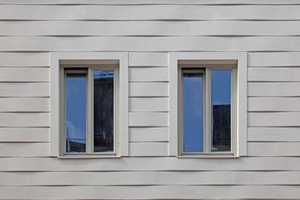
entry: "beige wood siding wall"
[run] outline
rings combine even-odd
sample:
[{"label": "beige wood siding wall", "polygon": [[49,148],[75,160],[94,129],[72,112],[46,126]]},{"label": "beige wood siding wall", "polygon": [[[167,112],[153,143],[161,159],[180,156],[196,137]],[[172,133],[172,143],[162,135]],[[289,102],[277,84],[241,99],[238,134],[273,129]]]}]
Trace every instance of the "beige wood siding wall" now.
[{"label": "beige wood siding wall", "polygon": [[[0,0],[0,199],[194,199],[300,199],[300,193],[300,49],[300,0],[192,0],[187,2],[179,0],[49,0]],[[129,156],[115,159],[60,159],[49,156],[50,132],[50,52],[79,52],[129,52],[129,125]],[[248,52],[248,156],[238,158],[182,159],[169,156],[169,52]]]}]

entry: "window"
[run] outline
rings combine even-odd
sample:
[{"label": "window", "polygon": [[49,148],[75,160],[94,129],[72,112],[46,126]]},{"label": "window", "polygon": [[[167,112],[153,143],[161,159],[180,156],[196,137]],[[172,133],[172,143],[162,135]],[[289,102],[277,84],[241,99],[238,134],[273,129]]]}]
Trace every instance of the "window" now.
[{"label": "window", "polygon": [[235,101],[236,97],[235,93],[236,89],[235,79],[236,75],[234,66],[224,65],[217,66],[219,65],[209,66],[211,65],[189,67],[189,65],[179,65],[180,74],[179,75],[179,81],[180,85],[179,90],[179,132],[180,136],[179,143],[179,155],[200,154],[233,154],[236,148],[235,144],[236,132],[236,105]]},{"label": "window", "polygon": [[170,71],[169,72],[169,131],[169,155],[183,158],[232,157],[247,156],[247,53],[241,52],[172,52],[169,56]]},{"label": "window", "polygon": [[62,101],[65,106],[63,114],[64,122],[62,125],[62,149],[64,155],[81,154],[115,154],[116,150],[116,136],[118,128],[115,124],[116,120],[118,108],[117,104],[118,100],[118,70],[117,66],[108,68],[104,66],[102,67],[97,66],[85,68],[80,68],[65,67],[62,65],[64,73],[64,84],[62,87]]},{"label": "window", "polygon": [[128,156],[128,53],[124,52],[58,52],[50,54],[50,106],[50,156],[61,158],[117,158],[123,156]]}]

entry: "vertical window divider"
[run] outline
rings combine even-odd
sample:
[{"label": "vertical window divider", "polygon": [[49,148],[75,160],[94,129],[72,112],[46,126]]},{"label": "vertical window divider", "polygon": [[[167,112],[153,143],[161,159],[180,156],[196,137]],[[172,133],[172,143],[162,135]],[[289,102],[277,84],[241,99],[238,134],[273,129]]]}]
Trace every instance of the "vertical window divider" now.
[{"label": "vertical window divider", "polygon": [[205,73],[205,89],[204,93],[205,98],[204,103],[205,108],[204,111],[204,119],[205,133],[207,133],[203,135],[204,147],[204,152],[211,152],[211,132],[212,126],[211,113],[211,75],[211,70],[210,68],[206,68]]},{"label": "vertical window divider", "polygon": [[93,70],[90,68],[88,68],[87,77],[87,92],[86,96],[87,100],[87,106],[86,110],[87,120],[86,125],[87,123],[86,140],[86,144],[87,142],[86,149],[86,153],[90,154],[91,153],[93,152],[93,146],[92,148],[93,138],[93,134],[89,134],[92,133],[93,133],[93,111],[93,76],[92,77]]}]

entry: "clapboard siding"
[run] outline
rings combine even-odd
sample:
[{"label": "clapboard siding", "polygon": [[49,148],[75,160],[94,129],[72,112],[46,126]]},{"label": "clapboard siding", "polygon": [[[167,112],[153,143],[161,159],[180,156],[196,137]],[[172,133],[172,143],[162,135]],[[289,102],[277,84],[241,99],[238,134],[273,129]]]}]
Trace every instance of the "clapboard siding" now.
[{"label": "clapboard siding", "polygon": [[248,99],[248,111],[289,111],[293,112],[296,111],[300,111],[300,98],[296,97],[291,97],[293,98],[287,97],[278,97],[251,97],[249,98]]},{"label": "clapboard siding", "polygon": [[264,83],[260,82],[260,83],[251,82],[249,83],[248,84],[248,96],[256,96],[265,97],[269,96],[274,97],[287,96],[291,96],[295,97],[296,96],[300,96],[300,90],[297,89],[300,87],[300,82],[287,82],[279,83],[281,82],[269,83]]},{"label": "clapboard siding", "polygon": [[129,101],[129,111],[165,111],[169,111],[169,99],[167,98],[130,98]]},{"label": "clapboard siding", "polygon": [[65,37],[0,37],[0,51],[8,51],[17,52],[22,51],[26,52],[37,51],[69,51],[73,52],[78,51],[155,51],[234,51],[261,51],[265,52],[274,51],[300,51],[300,39],[297,37],[289,37],[285,36],[279,37],[204,37],[127,37],[74,37],[70,36],[67,40]]},{"label": "clapboard siding", "polygon": [[129,115],[129,126],[136,127],[141,127],[146,126],[144,127],[155,126],[168,126],[168,113],[159,113],[141,112],[130,112]]},{"label": "clapboard siding", "polygon": [[227,1],[219,0],[201,1],[195,0],[191,0],[187,2],[183,2],[179,0],[132,0],[126,1],[126,4],[124,4],[124,1],[120,0],[116,0],[112,1],[108,0],[104,0],[100,1],[96,0],[88,0],[84,1],[80,0],[55,0],[49,1],[29,0],[31,1],[25,0],[0,0],[0,4],[13,4],[11,5],[18,4],[22,4],[45,5],[70,5],[74,4],[79,5],[84,5],[88,4],[97,5],[108,5],[106,4],[113,5],[119,5],[117,4],[124,5],[148,5],[173,4],[184,4],[190,5],[188,4],[195,5],[219,5],[217,4],[224,5],[237,5],[235,4],[244,5],[242,4],[248,5],[255,4],[253,5],[258,5],[262,4],[263,5],[267,4],[272,5],[291,5],[289,4],[295,5],[300,4],[298,0],[288,0],[284,1],[280,0],[279,1],[269,0],[262,1],[258,0],[246,0],[242,1],[238,0],[225,0]]},{"label": "clapboard siding", "polygon": [[[98,173],[90,172],[20,172],[16,173],[8,172],[4,172],[0,173],[1,178],[0,183],[1,186],[13,186],[18,185],[22,186],[27,185],[42,185],[46,186],[53,185],[53,186],[58,185],[62,186],[65,185],[88,185],[90,186],[129,185],[182,185],[186,184],[191,185],[223,185],[232,184],[255,185],[262,185],[266,184],[271,185],[278,185],[282,184],[287,185],[300,185],[300,174],[298,171],[272,172],[242,172],[238,171],[229,172],[217,171],[213,172],[209,171],[199,172],[159,172],[96,172]],[[238,177],[244,177],[242,179]]]},{"label": "clapboard siding", "polygon": [[0,68],[0,81],[3,82],[49,82],[49,69],[29,68]]},{"label": "clapboard siding", "polygon": [[166,127],[152,128],[146,127],[148,128],[129,128],[129,134],[130,136],[129,141],[132,142],[138,142],[142,141],[144,142],[155,141],[164,142],[168,142],[168,128]]},{"label": "clapboard siding", "polygon": [[150,67],[148,66],[155,67],[160,67],[164,66],[167,67],[168,65],[168,53],[148,53],[142,52],[144,53],[130,53],[129,56],[129,66],[132,67]]},{"label": "clapboard siding", "polygon": [[248,126],[275,126],[273,127],[280,126],[300,126],[300,122],[299,120],[300,116],[300,112],[276,112],[266,113],[262,112],[264,113],[249,113],[248,116]]},{"label": "clapboard siding", "polygon": [[[204,1],[193,0],[186,2],[178,0],[129,0],[125,2],[120,0],[111,1],[107,0],[52,0],[41,1],[35,0],[0,0],[0,178],[0,199],[248,199],[299,199],[300,134],[298,128],[300,124],[300,80],[299,76],[300,70],[300,4],[299,0],[218,0]],[[170,72],[169,52],[211,52],[247,52],[248,122],[248,150],[247,155],[240,157],[183,157],[170,156],[170,145],[169,141],[172,129],[169,125],[169,80],[173,78]],[[55,111],[50,110],[50,87],[55,83],[50,82],[50,67],[53,63],[52,54],[58,52],[128,52],[128,77],[129,81],[128,112],[121,116],[128,116],[128,155],[114,158],[97,157],[63,158],[50,157],[51,132],[50,113]]]},{"label": "clapboard siding", "polygon": [[46,186],[18,187],[4,186],[0,188],[0,194],[8,199],[42,199],[46,196],[50,199],[59,199],[63,198],[70,199],[134,199],[208,199],[285,199],[299,199],[300,193],[299,186],[190,186],[186,185],[184,186],[142,186],[138,187],[126,186],[66,186],[56,187]]},{"label": "clapboard siding", "polygon": [[298,157],[245,157],[229,159],[217,159],[209,158],[197,159],[168,157],[154,157],[150,158],[146,157],[133,157],[118,159],[68,159],[46,158],[21,158],[0,158],[1,163],[0,167],[0,171],[7,172],[16,172],[33,171],[37,172],[46,171],[89,171],[93,172],[104,171],[149,171],[222,171],[266,171],[280,171],[284,170],[288,171],[291,170],[299,171],[300,161]]},{"label": "clapboard siding", "polygon": [[273,141],[282,142],[286,141],[291,142],[300,142],[300,137],[299,128],[281,128],[275,127],[277,128],[269,127],[258,127],[260,128],[254,127],[249,127],[248,130],[248,141],[254,141],[258,142],[265,141],[263,142]]},{"label": "clapboard siding", "polygon": [[130,83],[129,86],[129,96],[134,97],[147,97],[145,96],[152,97],[164,97],[168,96],[168,83]]},{"label": "clapboard siding", "polygon": [[248,71],[248,81],[272,81],[276,82],[285,81],[300,81],[300,79],[298,75],[300,72],[300,68],[296,67],[292,68],[284,67],[286,68],[249,68]]},{"label": "clapboard siding", "polygon": [[248,155],[251,156],[295,156],[299,157],[300,155],[300,147],[299,149],[300,142],[273,142],[269,143],[265,142],[249,142],[248,145]]},{"label": "clapboard siding", "polygon": [[248,56],[248,67],[261,67],[268,66],[279,67],[298,66],[299,68],[300,59],[299,52],[292,52],[286,53],[282,52],[280,53],[249,53]]},{"label": "clapboard siding", "polygon": [[0,93],[0,97],[49,97],[49,83],[0,83],[0,89],[1,87]]},{"label": "clapboard siding", "polygon": [[[260,36],[281,35],[283,36],[292,35],[290,36],[299,35],[298,27],[300,26],[300,21],[294,21],[230,21],[174,21],[127,21],[123,22],[99,21],[32,21],[1,21],[0,25],[2,28],[0,31],[0,35],[7,36],[11,35],[18,36],[22,35],[31,36],[47,36],[51,35],[56,36],[68,36],[72,35],[77,36],[151,36],[155,35],[160,36],[207,36],[211,35],[220,36]],[[150,62],[149,66],[153,66],[154,62]],[[165,60],[167,63],[167,55]],[[145,64],[141,63],[143,67]],[[133,66],[130,62],[130,66]]]},{"label": "clapboard siding", "polygon": [[168,72],[168,68],[133,68],[129,69],[129,81],[149,81],[153,82],[158,81],[168,81],[169,79]]},{"label": "clapboard siding", "polygon": [[168,143],[159,142],[161,143],[150,142],[152,143],[130,143],[129,146],[129,152],[130,156],[167,156],[168,154]]},{"label": "clapboard siding", "polygon": [[49,135],[50,131],[49,128],[0,128],[0,141],[3,142],[49,142]]},{"label": "clapboard siding", "polygon": [[35,157],[48,156],[49,154],[49,144],[47,143],[1,143],[0,146],[0,157]]},{"label": "clapboard siding", "polygon": [[[49,54],[47,53],[2,53],[1,51],[0,56],[0,66],[3,67],[49,67],[50,62],[49,59]],[[12,42],[11,45],[13,44]]]},{"label": "clapboard siding", "polygon": [[49,112],[49,98],[0,98],[0,112]]},{"label": "clapboard siding", "polygon": [[2,5],[0,8],[0,19],[27,20],[174,20],[178,19],[187,20],[249,20],[295,20],[300,19],[300,5],[272,6],[265,5],[259,6],[254,6],[250,5],[244,6],[206,6],[180,5],[156,5],[124,6],[116,6],[102,5],[104,6],[90,5],[66,6],[48,6],[8,5]]},{"label": "clapboard siding", "polygon": [[50,117],[49,113],[0,113],[0,126],[3,127],[47,127],[50,125],[49,120],[50,122]]}]

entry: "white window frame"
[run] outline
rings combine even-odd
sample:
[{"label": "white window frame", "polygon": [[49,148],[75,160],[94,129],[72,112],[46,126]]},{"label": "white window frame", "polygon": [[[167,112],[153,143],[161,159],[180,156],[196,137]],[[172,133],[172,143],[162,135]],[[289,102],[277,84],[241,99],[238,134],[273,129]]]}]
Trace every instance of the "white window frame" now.
[{"label": "white window frame", "polygon": [[[179,136],[178,143],[179,141],[178,155],[182,156],[183,155],[236,155],[236,108],[236,69],[235,65],[193,65],[179,65],[179,69],[180,73],[178,75],[179,91],[178,100],[179,106],[178,115],[178,125],[179,129],[178,132]],[[231,152],[223,152],[219,151],[215,152],[211,152],[211,146],[212,136],[211,132],[212,128],[211,121],[211,70],[231,70],[231,132]],[[183,73],[187,73],[199,73],[203,74],[203,152],[184,152],[183,149],[183,87]]]},{"label": "white window frame", "polygon": [[[78,65],[74,67],[76,65],[61,64],[61,76],[63,77],[62,84],[60,88],[62,90],[61,105],[63,105],[61,111],[61,117],[63,122],[66,122],[66,86],[67,74],[85,74],[87,82],[86,97],[86,144],[86,152],[66,152],[66,123],[61,123],[61,136],[60,140],[62,141],[60,145],[61,155],[91,155],[115,155],[118,151],[118,137],[119,130],[118,123],[119,97],[119,88],[118,79],[119,81],[118,64],[88,65]],[[94,70],[114,70],[114,86],[113,90],[114,94],[113,107],[114,108],[113,112],[114,124],[113,128],[114,132],[113,152],[94,152],[94,105],[94,80],[93,78]],[[78,68],[79,70],[75,69]]]},{"label": "white window frame", "polygon": [[[89,157],[96,158],[115,158],[123,156],[128,156],[128,53],[117,53],[113,52],[97,53],[93,52],[85,53],[78,52],[74,53],[54,53],[50,54],[50,78],[51,82],[50,95],[51,110],[50,117],[50,156],[61,158],[85,158]],[[115,72],[117,72],[114,77],[116,90],[113,92],[118,94],[115,104],[116,111],[114,117],[114,122],[115,132],[114,136],[115,142],[114,146],[115,152],[111,153],[92,152],[82,153],[65,153],[65,142],[66,140],[64,131],[65,123],[65,112],[64,97],[65,99],[64,89],[60,89],[66,85],[64,84],[65,78],[65,70],[69,65],[72,69],[79,68],[87,68],[90,75],[88,76],[92,76],[92,69],[98,69],[102,70],[115,68]],[[90,130],[93,126],[93,119],[91,118],[92,114],[87,114],[88,121],[90,125]],[[87,90],[87,97],[93,98],[93,90]],[[91,78],[87,79],[87,85],[92,84]],[[90,137],[93,135],[92,132],[86,135]],[[87,138],[87,142],[91,142],[93,140]],[[91,103],[91,101],[87,101],[87,105]],[[92,88],[92,85],[87,87]],[[89,105],[92,109],[92,105]]]},{"label": "white window frame", "polygon": [[[213,158],[222,157],[232,157],[247,156],[247,53],[243,52],[201,52],[176,52],[169,54],[170,72],[170,93],[169,97],[170,102],[169,109],[170,122],[169,131],[169,156],[204,158],[215,157]],[[180,78],[181,68],[186,65],[190,66],[188,67],[202,68],[220,69],[220,67],[224,69],[234,66],[236,70],[231,73],[237,73],[231,77],[237,90],[233,90],[233,97],[236,96],[236,98],[232,98],[233,103],[236,105],[236,110],[232,111],[236,117],[232,118],[233,127],[237,127],[233,134],[235,136],[231,138],[232,149],[231,153],[212,152],[206,153],[182,153],[182,148],[181,144],[183,139],[181,129],[181,123],[182,119],[180,109],[181,109],[179,95],[181,84]],[[205,130],[212,128],[205,122],[206,126]],[[211,81],[206,78],[206,84]],[[208,110],[203,111],[208,113]]]}]

